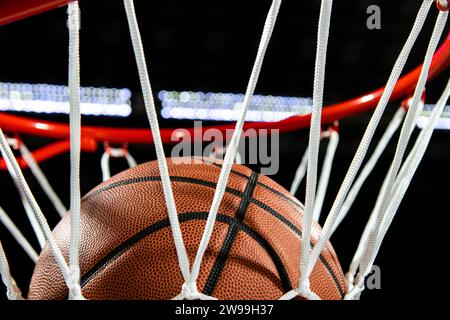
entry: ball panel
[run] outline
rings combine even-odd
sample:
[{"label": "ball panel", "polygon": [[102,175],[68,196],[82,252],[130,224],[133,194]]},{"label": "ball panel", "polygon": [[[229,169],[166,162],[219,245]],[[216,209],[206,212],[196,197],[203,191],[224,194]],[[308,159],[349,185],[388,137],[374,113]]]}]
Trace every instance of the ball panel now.
[{"label": "ball panel", "polygon": [[[182,275],[178,266],[178,261],[171,234],[170,228],[165,227],[140,241],[132,247],[120,253],[117,258],[112,260],[102,269],[89,279],[83,287],[83,293],[88,299],[139,300],[171,299],[180,293],[180,289],[183,282]],[[205,254],[198,281],[199,287],[203,285],[215,259],[229,226],[218,222],[215,226],[214,234]],[[191,220],[180,223],[185,240],[190,261],[193,261],[204,227],[204,220]]]},{"label": "ball panel", "polygon": [[[217,183],[221,168],[211,164],[212,159],[205,159],[202,161],[199,157],[195,161],[188,158],[183,158],[177,161],[169,158],[167,159],[170,177],[183,177],[206,181],[213,183]],[[129,169],[115,175],[106,181],[103,182],[86,194],[85,198],[86,198],[102,189],[117,183],[120,183],[127,180],[134,180],[139,178],[152,177],[159,177],[159,169],[156,161],[151,161]],[[243,176],[237,176],[230,180],[227,186],[230,188],[242,191],[244,190],[249,176],[250,176],[252,171],[248,168],[244,166],[233,166],[233,170],[238,172]],[[195,175],[191,174],[195,171]]]},{"label": "ball panel", "polygon": [[[168,220],[157,164],[153,161],[120,173],[92,190],[82,201],[80,257],[84,293],[88,298],[101,299],[169,299],[180,292],[182,281]],[[300,239],[292,227],[300,229],[301,206],[288,192],[266,177],[260,177],[244,216],[243,225],[240,220],[232,223],[240,226],[214,290],[214,296],[224,299],[276,299],[286,291],[286,283],[296,284],[298,280],[298,271]],[[211,164],[209,159],[202,164],[176,164],[169,159],[169,167],[175,199],[186,246],[192,263],[197,249],[214,193],[215,184],[220,173],[220,164]],[[215,264],[232,220],[236,218],[236,214],[242,201],[241,197],[251,176],[251,169],[235,164],[228,183],[228,188],[220,207],[213,237],[203,262],[198,282],[201,291],[210,277],[211,268]],[[29,297],[33,299],[66,298],[67,292],[60,273],[46,247],[41,255],[32,279]],[[335,282],[344,283],[342,272],[333,251],[324,250],[322,258],[327,262],[327,266],[319,263],[314,270],[311,285],[324,298],[339,298]],[[69,243],[69,215],[54,229],[54,234],[67,259]],[[279,219],[261,207],[261,203],[277,211],[283,219]],[[320,232],[320,227],[313,226],[313,243]],[[197,221],[182,220],[196,212]],[[161,226],[157,231],[147,232],[155,225]],[[262,241],[255,241],[255,234],[262,239],[266,247],[261,245]],[[329,269],[337,274],[331,279]],[[274,262],[273,252],[279,259]],[[284,278],[281,269],[287,274]],[[273,251],[268,253],[267,246]],[[159,283],[166,283],[162,288]]]},{"label": "ball panel", "polygon": [[229,256],[223,270],[220,275],[215,289],[211,294],[221,300],[242,300],[251,298],[256,300],[273,299],[278,299],[283,293],[283,288],[280,279],[279,273],[270,255],[261,246],[258,242],[243,231],[239,231],[233,245]]}]

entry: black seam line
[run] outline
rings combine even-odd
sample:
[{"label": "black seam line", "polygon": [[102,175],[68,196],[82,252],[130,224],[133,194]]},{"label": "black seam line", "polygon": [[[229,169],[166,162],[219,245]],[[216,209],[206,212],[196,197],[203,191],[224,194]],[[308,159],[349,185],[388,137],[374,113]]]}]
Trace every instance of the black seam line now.
[{"label": "black seam line", "polygon": [[[151,176],[149,177],[139,177],[120,181],[113,183],[98,190],[92,193],[87,195],[83,200],[90,198],[102,192],[118,187],[130,184],[142,182],[157,182],[162,180],[159,176]],[[272,208],[256,199],[252,198],[252,203],[258,206],[267,212],[271,214],[282,222],[293,231],[301,237],[301,231],[292,223]],[[216,183],[208,181],[198,179],[183,177],[176,176],[172,176],[170,181],[190,183],[201,185],[213,188],[216,188]],[[341,287],[337,277],[325,258],[324,258],[322,254],[319,257],[321,261],[325,266],[329,272],[333,279],[342,297],[346,296],[345,295],[344,289]],[[231,188],[227,187],[226,192],[237,196],[242,197],[242,192],[236,189]]]},{"label": "black seam line", "polygon": [[[301,230],[299,229],[293,224],[283,216],[275,210],[260,201],[256,199],[253,199],[253,203],[271,214],[279,220],[285,224],[301,238],[302,234]],[[322,254],[320,254],[319,258],[326,268],[331,276],[337,287],[339,291],[342,298],[345,296],[345,292],[343,288],[342,288],[338,279],[328,262]],[[313,249],[314,244],[311,242],[310,244]],[[330,255],[333,256],[331,253],[330,251]]]},{"label": "black seam line", "polygon": [[[82,288],[88,284],[93,278],[123,254],[143,239],[164,228],[170,227],[170,220],[167,218],[157,222],[142,230],[115,248],[86,273],[81,277],[81,286]],[[283,287],[286,292],[292,289],[287,272],[280,257],[267,241],[256,231],[249,226],[244,224],[229,216],[218,214],[216,221],[227,224],[231,227],[237,228],[248,235],[267,251],[275,265],[279,274]],[[195,220],[206,220],[208,216],[209,212],[190,212],[178,215],[180,223]]]},{"label": "black seam line", "polygon": [[[83,199],[84,200],[88,199],[102,192],[106,191],[122,186],[136,183],[149,182],[157,182],[161,181],[161,176],[148,176],[146,177],[140,177],[132,178],[116,182],[99,189],[85,196]],[[171,182],[180,182],[196,184],[214,188],[216,187],[216,183],[199,179],[192,178],[179,176],[170,176]],[[240,197],[242,196],[242,192],[234,188],[226,187],[226,192]]]},{"label": "black seam line", "polygon": [[[301,237],[302,235],[301,231],[293,224],[283,216],[273,209],[267,205],[261,202],[256,199],[252,198],[252,202],[266,211],[270,213],[278,219],[285,223],[289,228],[295,232]],[[344,289],[341,287],[336,275],[327,261],[321,254],[319,257],[322,262],[325,266],[332,277],[342,297],[346,296],[345,295]],[[297,203],[282,193],[263,183],[257,180],[258,185],[267,189],[272,192],[281,197],[298,208],[302,210],[304,209]],[[231,170],[231,173],[249,180],[251,176],[250,177],[242,173],[237,171]],[[222,169],[222,165],[212,162],[213,163],[205,162],[212,165]],[[330,251],[330,255],[335,263],[336,263],[334,256]],[[313,243],[311,243],[311,247],[313,247]]]},{"label": "black seam line", "polygon": [[[220,251],[211,270],[207,280],[204,287],[203,292],[208,295],[212,295],[230,254],[231,249],[233,245],[239,230],[237,224],[234,224],[229,227],[227,234],[225,237]],[[243,221],[249,205],[250,205],[253,194],[258,176],[259,175],[254,172],[253,171],[247,184],[239,205],[238,209],[235,216],[237,223],[242,223]]]},{"label": "black seam line", "polygon": [[[298,208],[304,211],[304,207],[303,207],[298,203],[284,194],[269,186],[259,181],[258,180],[257,184],[262,187],[281,197]],[[248,179],[250,178],[246,175],[242,173],[237,171],[231,170],[231,173],[244,178]],[[221,164],[213,163],[211,164],[219,168],[222,168]]]}]

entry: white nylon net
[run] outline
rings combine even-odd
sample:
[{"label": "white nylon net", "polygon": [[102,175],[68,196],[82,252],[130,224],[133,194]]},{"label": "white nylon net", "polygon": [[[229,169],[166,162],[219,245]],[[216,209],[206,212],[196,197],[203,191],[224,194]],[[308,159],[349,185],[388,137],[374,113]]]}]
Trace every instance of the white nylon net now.
[{"label": "white nylon net", "polygon": [[[319,299],[318,295],[310,289],[309,280],[312,270],[327,242],[346,215],[367,178],[395,133],[402,126],[395,154],[375,205],[347,274],[347,293],[344,299],[358,299],[364,288],[364,279],[370,272],[384,237],[391,223],[429,144],[433,131],[450,95],[450,80],[435,108],[428,123],[421,131],[410,153],[406,154],[416,119],[422,107],[422,98],[432,59],[447,21],[448,12],[443,10],[439,12],[428,46],[419,80],[407,110],[399,108],[371,156],[361,169],[376,130],[413,47],[435,0],[423,0],[414,24],[394,66],[382,96],[374,112],[323,226],[319,239],[311,249],[310,243],[312,223],[325,214],[322,209],[334,157],[340,138],[336,130],[321,131],[321,117],[323,102],[327,50],[333,0],[321,0],[315,68],[312,115],[308,148],[297,171],[290,190],[294,195],[306,174],[305,213],[303,217],[303,226],[301,256],[299,263],[300,277],[297,287],[283,295],[280,299],[290,299],[299,296],[309,299]],[[235,161],[246,114],[256,86],[282,0],[273,0],[266,19],[257,53],[231,141],[227,149],[214,196],[197,253],[193,262],[189,261],[180,227],[158,123],[156,110],[133,0],[124,0],[124,4],[148,118],[153,135],[164,195],[180,268],[184,281],[179,294],[173,299],[216,299],[198,291],[197,282],[201,263],[213,231],[219,206],[224,195],[232,165]],[[69,80],[71,144],[71,230],[69,263],[65,260],[52,235],[46,220],[30,190],[11,149],[11,144],[0,129],[0,140],[1,152],[22,195],[25,208],[41,245],[47,242],[63,275],[70,292],[69,299],[83,299],[80,286],[79,255],[80,222],[80,192],[79,179],[80,161],[79,40],[80,18],[78,1],[68,4],[69,51]],[[28,150],[24,145],[21,152],[60,214],[64,215],[65,209],[51,188]],[[9,299],[22,299],[21,294],[11,274],[4,250],[0,242],[0,271]],[[34,262],[37,258],[37,254],[4,211],[0,207],[0,219]],[[131,167],[137,164],[130,154],[121,149],[109,149],[102,158],[103,179],[110,178],[109,157],[124,157]],[[319,181],[317,182],[320,142],[324,137],[329,140],[326,154]],[[441,6],[448,5],[446,1],[437,0]]]}]

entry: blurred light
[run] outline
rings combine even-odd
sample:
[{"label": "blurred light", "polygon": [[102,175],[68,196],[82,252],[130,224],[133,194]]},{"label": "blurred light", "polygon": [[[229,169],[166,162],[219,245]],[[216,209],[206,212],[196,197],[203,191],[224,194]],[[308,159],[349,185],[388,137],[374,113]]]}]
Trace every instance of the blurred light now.
[{"label": "blurred light", "polygon": [[44,123],[38,123],[40,122],[36,123],[35,126],[34,124],[35,128],[39,129],[46,130],[49,128],[49,125]]},{"label": "blurred light", "polygon": [[[421,114],[417,119],[416,123],[418,127],[418,128],[422,129],[425,128],[428,123],[430,119],[431,114],[435,106],[436,105],[430,104],[426,104],[423,109],[422,113]],[[441,130],[450,130],[450,105],[449,105],[445,107],[445,108],[440,119],[437,121],[436,126],[435,128]]]},{"label": "blurred light", "polygon": [[[236,121],[243,106],[244,94],[203,92],[181,91],[169,91],[163,90],[158,93],[158,97],[161,102],[162,107],[161,114],[163,118],[186,119],[214,120],[225,121]],[[294,97],[254,95],[249,106],[246,117],[246,121],[264,121],[269,122],[282,120],[295,115],[301,115],[311,113],[312,102],[311,98]]]},{"label": "blurred light", "polygon": [[[68,114],[70,109],[69,103],[68,90],[67,86],[50,85],[46,84],[4,83],[0,83],[0,111],[13,111],[43,113],[63,113]],[[121,89],[107,88],[80,87],[80,107],[82,115],[101,116],[126,117],[130,115],[132,111],[131,104],[131,91],[126,88]]]},{"label": "blurred light", "polygon": [[363,103],[365,103],[374,99],[376,97],[372,94],[367,94],[369,95],[366,95],[360,98],[360,102]]}]

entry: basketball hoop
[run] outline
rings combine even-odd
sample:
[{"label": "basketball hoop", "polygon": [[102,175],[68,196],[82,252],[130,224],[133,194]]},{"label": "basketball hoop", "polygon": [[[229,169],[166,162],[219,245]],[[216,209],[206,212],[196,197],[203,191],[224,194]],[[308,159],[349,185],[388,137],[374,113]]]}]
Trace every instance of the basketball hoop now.
[{"label": "basketball hoop", "polygon": [[[407,149],[415,123],[424,103],[426,83],[450,65],[450,32],[438,49],[439,41],[447,21],[449,6],[447,0],[423,0],[413,26],[394,66],[386,86],[347,101],[323,107],[325,68],[333,0],[321,0],[312,113],[270,123],[245,123],[245,116],[254,93],[282,0],[274,0],[268,12],[254,64],[236,124],[185,129],[184,134],[199,137],[195,130],[235,129],[222,161],[201,158],[200,163],[178,164],[172,159],[166,159],[163,145],[172,143],[173,128],[160,129],[133,1],[124,0],[130,34],[138,69],[150,130],[84,126],[80,125],[79,40],[80,21],[78,1],[57,0],[7,1],[0,3],[0,26],[68,4],[70,125],[0,113],[0,149],[4,159],[0,166],[9,170],[21,193],[25,208],[41,244],[48,243],[37,262],[30,289],[30,298],[83,299],[85,294],[88,298],[215,299],[290,299],[298,297],[314,300],[325,299],[358,299],[364,288],[364,280],[370,271],[388,229],[429,144],[436,122],[442,113],[450,94],[450,81],[409,154]],[[246,129],[279,129],[281,133],[302,129],[310,127],[309,144],[291,187],[291,194],[272,180],[235,163],[242,131]],[[401,127],[395,154],[348,272],[344,275],[329,239],[346,215],[362,186],[394,134]],[[52,233],[20,169],[29,167],[38,173],[37,163],[69,151],[71,155],[71,210]],[[338,121],[372,109],[374,112],[323,226],[318,224],[335,153],[339,142]],[[95,151],[99,143],[104,143],[105,151],[101,160],[104,182],[80,199],[79,167],[81,151]],[[422,65],[401,77],[406,61],[435,1],[439,12]],[[404,99],[375,150],[363,168],[363,162],[388,102]],[[158,160],[138,166],[127,150],[128,144],[154,144]],[[10,299],[21,299],[22,295],[10,273],[4,250],[0,242],[0,271]],[[29,153],[20,140],[21,134],[57,139],[50,145]],[[131,168],[110,179],[109,157],[125,158]],[[265,258],[259,263],[260,273],[234,263],[230,256],[234,254],[238,260],[258,264],[252,253]],[[321,175],[317,180],[320,141],[329,140]],[[293,196],[306,174],[305,207]],[[0,216],[25,249],[27,244],[13,227],[9,218],[0,211]],[[160,270],[179,270],[161,287]],[[111,292],[104,288],[122,273],[118,292]],[[137,207],[143,210],[132,219],[128,218],[128,211]],[[20,159],[14,156],[11,146],[23,152]],[[2,131],[14,133],[16,138],[7,140]],[[94,278],[105,270],[113,270],[102,279]],[[148,253],[159,249],[161,259]],[[82,233],[94,239],[95,244],[81,237]],[[146,290],[133,280],[142,279]],[[148,292],[149,282],[155,290]],[[135,257],[145,260],[141,265]],[[123,146],[113,149],[110,144]]]},{"label": "basketball hoop", "polygon": [[[83,125],[81,129],[83,141],[81,146],[84,152],[95,152],[95,144],[106,142],[114,144],[128,143],[133,144],[153,144],[153,137],[149,129],[141,129],[98,127],[87,126]],[[0,126],[7,132],[51,138],[62,141],[68,139],[70,130],[67,124],[29,118],[0,112]],[[380,99],[385,88],[380,88],[343,102],[324,107],[321,118],[322,124],[328,124],[334,121],[351,117],[375,108]],[[12,22],[62,6],[70,2],[69,0],[5,0],[0,5],[0,25],[5,25]],[[306,114],[292,117],[278,122],[246,123],[243,129],[279,129],[281,134],[310,127],[311,114]],[[450,63],[450,32],[435,53],[427,79],[431,80],[447,68]],[[408,95],[415,86],[419,77],[422,66],[418,66],[398,80],[389,100],[393,101],[401,99]],[[69,146],[66,141],[32,151],[37,162],[44,161],[69,151]],[[215,126],[205,126],[201,129],[186,128],[188,134],[194,137],[201,137],[201,134],[193,135],[195,129],[204,131],[213,128],[217,129],[223,132],[234,128],[233,123]],[[173,144],[172,135],[176,128],[164,128],[160,129],[162,142],[166,144]],[[440,0],[436,2],[440,9],[445,8]],[[5,170],[5,165],[0,162],[0,168]],[[19,161],[21,167],[25,168],[23,162]]]}]

